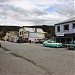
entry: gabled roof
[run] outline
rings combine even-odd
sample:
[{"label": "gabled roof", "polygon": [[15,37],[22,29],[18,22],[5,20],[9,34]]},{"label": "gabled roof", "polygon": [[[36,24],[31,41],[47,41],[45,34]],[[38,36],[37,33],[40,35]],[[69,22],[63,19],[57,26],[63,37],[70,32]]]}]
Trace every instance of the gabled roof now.
[{"label": "gabled roof", "polygon": [[[35,28],[30,28],[24,27],[25,31],[34,32],[35,32]],[[37,32],[41,33],[45,33],[41,28],[37,28]]]},{"label": "gabled roof", "polygon": [[38,28],[37,27],[37,32],[41,33],[45,33],[42,29]]},{"label": "gabled roof", "polygon": [[24,27],[25,31],[34,32],[34,29],[32,28],[28,28]]},{"label": "gabled roof", "polygon": [[57,25],[58,25],[66,23],[75,22],[75,17],[74,17],[72,18],[71,18],[60,23],[54,24]]},{"label": "gabled roof", "polygon": [[43,36],[38,33],[29,33],[30,35],[28,36],[35,38],[44,38],[44,36]]}]

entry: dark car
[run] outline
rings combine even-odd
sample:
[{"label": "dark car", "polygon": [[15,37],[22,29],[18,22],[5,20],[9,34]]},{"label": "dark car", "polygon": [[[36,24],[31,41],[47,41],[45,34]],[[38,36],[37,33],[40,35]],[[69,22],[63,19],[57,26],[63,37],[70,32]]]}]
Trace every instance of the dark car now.
[{"label": "dark car", "polygon": [[75,48],[75,41],[71,41],[70,44],[66,44],[66,49],[70,50],[70,49],[74,50]]},{"label": "dark car", "polygon": [[24,42],[23,39],[19,39],[18,38],[17,43],[23,43]]},{"label": "dark car", "polygon": [[44,40],[43,42],[43,39],[35,39],[35,43],[43,44]]}]

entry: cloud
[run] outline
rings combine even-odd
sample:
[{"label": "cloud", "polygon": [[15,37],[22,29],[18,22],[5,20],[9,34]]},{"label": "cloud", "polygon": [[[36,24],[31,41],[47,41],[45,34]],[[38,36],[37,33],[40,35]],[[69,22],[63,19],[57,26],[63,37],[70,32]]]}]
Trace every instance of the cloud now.
[{"label": "cloud", "polygon": [[[0,14],[2,17],[2,19],[6,18],[5,19],[11,18],[22,22],[26,22],[30,21],[31,23],[31,19],[33,23],[35,18],[37,21],[38,21],[36,17],[37,16],[41,15],[46,14],[44,11],[36,9],[32,10],[33,11],[23,10],[23,9],[19,7],[20,8],[16,7],[15,7],[12,5],[13,6],[6,4],[2,5],[4,4],[0,4],[0,8],[3,10],[0,12]],[[6,5],[6,7],[4,6]],[[3,16],[4,14],[4,18]]]},{"label": "cloud", "polygon": [[34,25],[45,25],[43,24],[48,25],[54,25],[56,23],[64,20],[74,16],[74,0],[31,0],[33,1],[29,0],[0,0],[0,23],[3,24],[1,23],[5,24],[9,24],[13,25],[12,24],[16,25],[16,24],[20,25],[24,24],[22,25],[29,25],[27,24]]},{"label": "cloud", "polygon": [[70,16],[74,15],[74,0],[70,0],[66,1],[67,0],[61,0],[63,1],[59,3],[55,10],[57,12],[60,14],[64,15],[69,17]]},{"label": "cloud", "polygon": [[9,2],[9,0],[0,0],[0,4],[1,3]]}]

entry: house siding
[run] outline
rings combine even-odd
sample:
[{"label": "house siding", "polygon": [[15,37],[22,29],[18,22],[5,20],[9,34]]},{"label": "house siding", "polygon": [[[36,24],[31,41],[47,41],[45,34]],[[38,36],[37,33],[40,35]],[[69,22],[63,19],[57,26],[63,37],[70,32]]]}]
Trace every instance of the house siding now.
[{"label": "house siding", "polygon": [[[37,28],[37,32],[35,32],[35,28],[30,28],[22,27],[24,28],[20,28],[19,31],[19,37],[22,37],[27,43],[30,39],[33,43],[35,40],[36,39],[41,39],[45,38],[45,32],[42,31],[44,30]],[[20,35],[20,31],[21,33],[23,30],[23,35]]]},{"label": "house siding", "polygon": [[[60,24],[56,25],[55,26],[55,30],[56,40],[57,38],[60,39],[60,43],[63,38],[63,41],[69,41],[67,40],[68,38],[70,42],[71,40],[75,39],[75,28],[73,28],[73,23],[75,23],[75,22],[68,22],[70,23],[65,23],[58,25]],[[69,25],[69,30],[65,31],[64,30],[64,25]],[[57,31],[57,26],[60,26],[60,32]],[[65,34],[61,36],[57,34]],[[66,43],[68,42],[63,42]],[[71,36],[70,37],[70,35],[71,35]]]},{"label": "house siding", "polygon": [[[60,25],[56,25],[55,28],[55,34],[62,33],[67,34],[71,33],[75,33],[75,28],[74,30],[72,26],[74,26],[71,24],[75,23],[75,22],[71,22],[73,23],[67,23]],[[69,25],[69,31],[64,31],[64,25],[68,25],[67,24]],[[60,26],[60,32],[57,32],[57,26]]]}]

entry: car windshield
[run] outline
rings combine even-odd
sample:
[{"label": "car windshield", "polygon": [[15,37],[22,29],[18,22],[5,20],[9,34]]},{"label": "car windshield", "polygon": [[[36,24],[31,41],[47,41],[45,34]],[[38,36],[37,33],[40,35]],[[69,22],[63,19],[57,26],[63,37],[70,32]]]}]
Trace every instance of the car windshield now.
[{"label": "car windshield", "polygon": [[75,40],[74,43],[75,45]]},{"label": "car windshield", "polygon": [[52,40],[47,40],[48,43],[56,43],[56,41]]},{"label": "car windshield", "polygon": [[72,41],[69,43],[74,44],[75,44],[75,41]]}]

